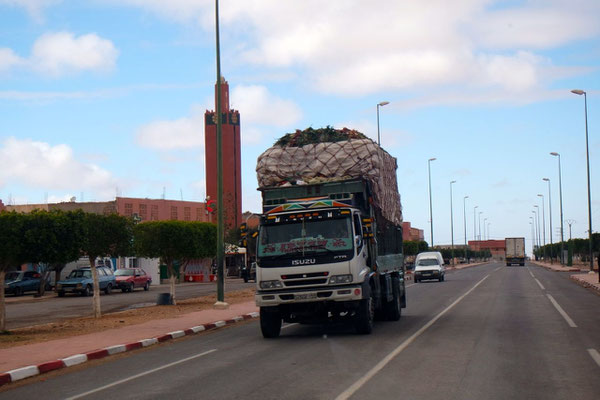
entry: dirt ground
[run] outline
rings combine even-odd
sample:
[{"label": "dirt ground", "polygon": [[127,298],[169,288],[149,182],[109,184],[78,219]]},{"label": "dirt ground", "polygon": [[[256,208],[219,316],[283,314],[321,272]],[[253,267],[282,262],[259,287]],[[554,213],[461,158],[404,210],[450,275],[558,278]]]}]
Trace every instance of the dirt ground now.
[{"label": "dirt ground", "polygon": [[[176,306],[154,306],[103,315],[99,320],[92,317],[77,318],[28,328],[15,329],[5,334],[0,334],[0,348],[4,348],[42,342],[85,334],[92,333],[125,326],[138,324],[153,320],[177,317],[179,315],[212,308],[216,300],[216,295],[211,295],[178,301]],[[227,292],[227,303],[232,304],[254,300],[254,289],[245,289],[238,291]]]}]

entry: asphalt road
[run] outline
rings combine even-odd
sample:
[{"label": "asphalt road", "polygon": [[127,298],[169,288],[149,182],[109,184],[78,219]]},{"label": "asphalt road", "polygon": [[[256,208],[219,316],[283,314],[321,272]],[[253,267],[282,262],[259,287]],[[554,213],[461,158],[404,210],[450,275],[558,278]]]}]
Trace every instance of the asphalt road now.
[{"label": "asphalt road", "polygon": [[[69,318],[93,315],[92,306],[92,297],[83,297],[72,293],[62,298],[52,297],[32,301],[24,296],[16,302],[6,302],[7,330],[58,321]],[[142,289],[136,289],[130,293],[124,293],[120,290],[113,290],[111,294],[107,295],[101,292],[101,307],[103,313],[115,312],[137,307],[156,304],[159,293],[169,293],[169,285],[153,285],[147,292]],[[216,282],[208,283],[184,283],[176,285],[176,298],[181,300],[216,293]],[[242,279],[227,279],[225,283],[225,291],[231,291],[255,287],[255,282],[244,283]]]},{"label": "asphalt road", "polygon": [[182,339],[123,357],[108,359],[83,369],[61,373],[1,392],[0,399],[52,399],[75,398],[98,399],[113,397],[133,399],[198,398],[235,399],[508,399],[600,399],[600,297],[568,280],[568,275],[549,271],[537,266],[509,267],[495,263],[448,273],[445,282],[428,282],[409,285],[407,295],[408,306],[399,322],[378,322],[372,335],[356,335],[350,327],[286,325],[279,339],[263,340],[256,321]]}]

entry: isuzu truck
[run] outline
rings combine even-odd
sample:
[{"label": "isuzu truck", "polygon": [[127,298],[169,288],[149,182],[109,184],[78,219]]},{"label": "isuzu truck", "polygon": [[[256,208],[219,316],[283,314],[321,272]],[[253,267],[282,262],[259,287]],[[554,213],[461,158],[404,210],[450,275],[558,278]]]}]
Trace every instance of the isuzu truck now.
[{"label": "isuzu truck", "polygon": [[358,132],[346,129],[337,131],[330,127],[319,130],[309,130],[287,135],[258,158],[257,172],[263,207],[257,243],[256,293],[255,300],[260,309],[260,327],[265,339],[279,336],[282,322],[317,324],[333,321],[344,321],[353,325],[358,333],[371,334],[375,319],[399,320],[406,303],[402,246],[402,214],[396,179],[396,160],[375,143]]}]

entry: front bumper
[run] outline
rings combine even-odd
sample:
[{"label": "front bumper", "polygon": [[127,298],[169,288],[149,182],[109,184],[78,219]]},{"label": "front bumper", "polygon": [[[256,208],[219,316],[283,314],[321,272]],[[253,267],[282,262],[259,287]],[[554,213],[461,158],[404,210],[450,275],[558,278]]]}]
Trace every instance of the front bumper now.
[{"label": "front bumper", "polygon": [[442,271],[438,270],[424,270],[420,271],[415,271],[413,276],[417,279],[439,279],[442,274]]},{"label": "front bumper", "polygon": [[343,302],[360,300],[364,298],[364,291],[361,285],[325,286],[305,289],[287,290],[259,291],[255,294],[255,301],[257,306],[262,307],[276,306],[284,304],[320,302]]}]

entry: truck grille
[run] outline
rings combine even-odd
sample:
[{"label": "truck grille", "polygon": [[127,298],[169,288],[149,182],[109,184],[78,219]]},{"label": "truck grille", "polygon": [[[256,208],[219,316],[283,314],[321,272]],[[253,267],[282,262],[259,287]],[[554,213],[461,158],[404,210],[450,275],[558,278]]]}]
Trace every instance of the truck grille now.
[{"label": "truck grille", "polygon": [[327,278],[323,278],[319,279],[309,279],[293,281],[284,281],[284,285],[287,287],[307,286],[308,285],[317,285],[326,284],[327,280]]}]

